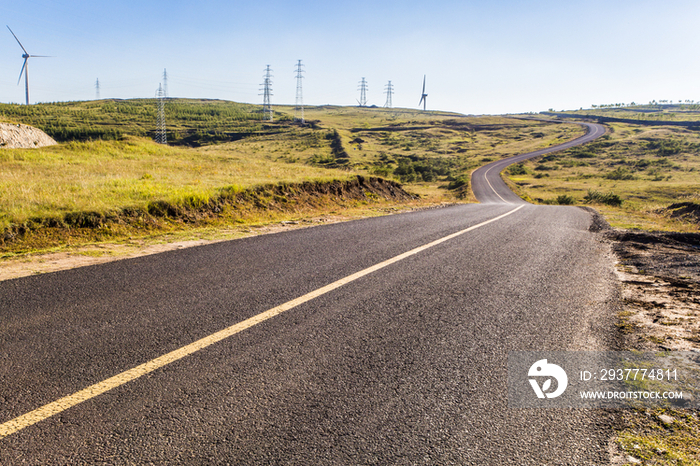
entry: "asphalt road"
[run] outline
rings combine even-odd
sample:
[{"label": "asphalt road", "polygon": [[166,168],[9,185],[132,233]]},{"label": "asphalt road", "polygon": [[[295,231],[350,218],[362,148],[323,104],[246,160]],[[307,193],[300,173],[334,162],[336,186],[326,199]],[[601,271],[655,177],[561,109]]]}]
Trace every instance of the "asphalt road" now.
[{"label": "asphalt road", "polygon": [[[501,203],[462,205],[273,234],[0,283],[0,449],[0,464],[487,464],[605,464],[613,416],[602,411],[512,409],[507,406],[506,364],[508,353],[515,350],[600,350],[615,347],[613,318],[617,295],[608,248],[590,232],[591,214],[579,208]],[[201,348],[156,368],[150,361],[202,340]],[[86,390],[84,400],[66,408],[50,404]],[[241,322],[250,323],[213,343],[206,338]],[[249,320],[271,309],[277,314],[259,322]],[[121,375],[141,366],[143,372],[130,379]],[[101,382],[118,379],[99,394]],[[52,416],[40,411],[49,404]],[[41,410],[30,420],[24,414]]]},{"label": "asphalt road", "polygon": [[474,194],[480,203],[506,203],[517,204],[525,202],[510,190],[499,175],[508,165],[521,162],[528,159],[591,142],[605,134],[605,126],[593,123],[578,123],[587,128],[587,134],[568,142],[536,151],[519,155],[505,159],[498,160],[481,167],[473,172],[471,181]]}]

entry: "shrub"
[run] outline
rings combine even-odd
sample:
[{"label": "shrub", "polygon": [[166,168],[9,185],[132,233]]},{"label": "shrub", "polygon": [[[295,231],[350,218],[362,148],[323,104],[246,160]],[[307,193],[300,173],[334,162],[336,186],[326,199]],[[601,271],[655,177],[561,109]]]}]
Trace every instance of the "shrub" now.
[{"label": "shrub", "polygon": [[524,175],[528,173],[526,168],[523,163],[520,163],[509,166],[508,169],[509,174],[515,176],[520,175]]},{"label": "shrub", "polygon": [[378,176],[384,177],[388,177],[391,173],[391,167],[381,166],[380,167],[376,167],[372,169],[372,173]]},{"label": "shrub", "polygon": [[408,182],[412,182],[416,180],[416,173],[412,163],[406,160],[400,160],[398,167],[394,171],[394,175],[399,177],[400,181],[405,183]]},{"label": "shrub", "polygon": [[576,201],[572,196],[566,195],[559,195],[556,199],[556,204],[561,205],[573,205],[577,202]]},{"label": "shrub", "polygon": [[636,177],[627,169],[622,167],[618,167],[618,168],[611,172],[607,173],[604,177],[611,180],[632,180]]},{"label": "shrub", "polygon": [[623,201],[620,196],[611,192],[609,193],[602,193],[596,190],[591,190],[589,189],[587,193],[584,197],[584,202],[589,203],[598,203],[617,207],[621,206]]},{"label": "shrub", "polygon": [[448,184],[447,188],[455,192],[455,195],[459,198],[464,198],[468,195],[469,179],[469,175],[461,175],[454,179]]},{"label": "shrub", "polygon": [[596,157],[596,153],[590,150],[582,149],[576,149],[571,151],[571,155],[576,158],[594,158]]},{"label": "shrub", "polygon": [[349,157],[342,144],[342,139],[336,129],[326,135],[326,138],[331,141],[330,145],[333,156],[337,159],[341,159],[345,160],[350,158]]},{"label": "shrub", "polygon": [[468,187],[469,183],[468,177],[466,175],[462,175],[453,180],[448,184],[447,189],[451,190],[455,190]]},{"label": "shrub", "polygon": [[682,143],[677,140],[660,140],[656,141],[650,141],[648,144],[648,148],[657,150],[657,156],[666,156],[678,154],[682,151]]}]

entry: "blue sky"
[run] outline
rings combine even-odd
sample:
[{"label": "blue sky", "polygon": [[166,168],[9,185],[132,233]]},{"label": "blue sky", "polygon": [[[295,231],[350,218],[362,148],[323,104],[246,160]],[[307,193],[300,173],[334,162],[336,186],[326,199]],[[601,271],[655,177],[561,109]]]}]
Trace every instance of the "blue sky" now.
[{"label": "blue sky", "polygon": [[17,85],[23,53],[4,24],[9,25],[30,53],[54,57],[29,59],[31,102],[94,100],[96,79],[100,80],[101,98],[153,97],[167,68],[169,93],[173,97],[214,98],[261,104],[260,89],[266,64],[273,68],[273,104],[294,104],[296,87],[294,68],[300,58],[306,70],[303,86],[305,104],[354,105],[359,97],[358,84],[363,76],[369,84],[368,104],[384,105],[384,87],[390,79],[394,87],[393,104],[397,107],[418,107],[424,73],[427,77],[428,108],[480,115],[588,107],[592,104],[658,100],[700,99],[700,38],[695,24],[700,17],[700,3],[695,0],[595,0],[579,2],[545,0],[385,1],[206,1],[0,0],[4,32],[0,30],[0,102],[24,102],[24,85]]}]

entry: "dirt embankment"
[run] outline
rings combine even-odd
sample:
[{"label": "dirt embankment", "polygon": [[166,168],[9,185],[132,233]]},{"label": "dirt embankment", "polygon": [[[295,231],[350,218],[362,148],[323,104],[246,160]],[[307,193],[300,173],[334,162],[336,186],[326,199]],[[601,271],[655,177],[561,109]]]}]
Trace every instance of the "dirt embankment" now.
[{"label": "dirt embankment", "polygon": [[658,210],[657,213],[668,216],[671,218],[679,219],[700,225],[700,204],[692,202],[681,202],[679,203],[675,203],[665,208]]},{"label": "dirt embankment", "polygon": [[37,128],[30,126],[18,124],[0,123],[0,148],[32,148],[56,145],[56,141],[41,130]]},{"label": "dirt embankment", "polygon": [[52,238],[60,244],[71,238],[80,238],[92,240],[101,240],[129,232],[145,232],[171,229],[179,224],[196,226],[225,222],[243,222],[249,218],[272,212],[281,212],[295,215],[333,206],[338,207],[365,202],[384,200],[396,201],[411,200],[417,197],[405,191],[398,183],[379,178],[358,176],[348,180],[337,180],[325,182],[282,183],[239,190],[233,187],[223,188],[215,195],[208,197],[189,196],[176,202],[161,200],[153,201],[142,207],[123,208],[109,212],[69,212],[59,217],[31,218],[20,224],[13,224],[0,233],[0,249],[23,243],[28,247],[45,247],[50,244],[35,245],[32,240],[38,238]]}]

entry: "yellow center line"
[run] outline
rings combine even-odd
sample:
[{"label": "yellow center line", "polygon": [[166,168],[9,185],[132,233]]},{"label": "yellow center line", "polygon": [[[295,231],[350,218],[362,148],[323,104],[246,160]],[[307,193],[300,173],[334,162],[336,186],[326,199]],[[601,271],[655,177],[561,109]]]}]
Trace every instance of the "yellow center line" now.
[{"label": "yellow center line", "polygon": [[426,244],[343,278],[339,280],[226,328],[192,343],[90,386],[73,394],[64,397],[4,423],[0,425],[0,439],[10,435],[97,396],[127,383],[185,357],[291,309],[383,268],[468,232],[501,219],[521,209],[525,205],[521,205],[507,213]]}]

